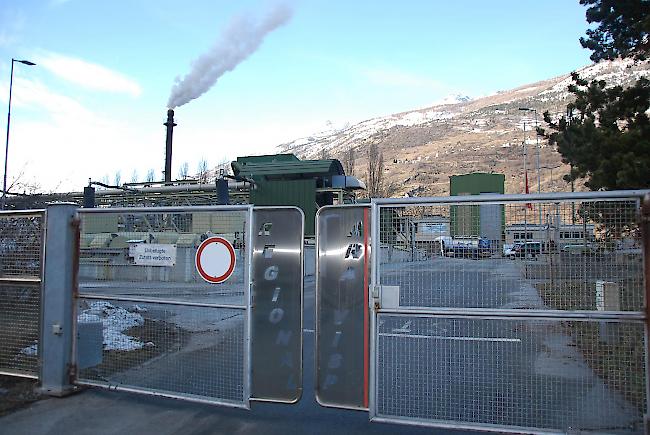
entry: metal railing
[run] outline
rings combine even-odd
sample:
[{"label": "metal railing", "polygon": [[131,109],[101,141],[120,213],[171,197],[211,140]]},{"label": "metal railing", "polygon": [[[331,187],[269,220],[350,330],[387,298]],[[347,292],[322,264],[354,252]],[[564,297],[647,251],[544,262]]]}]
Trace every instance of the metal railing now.
[{"label": "metal railing", "polygon": [[646,297],[641,230],[640,200],[645,191],[561,194],[464,196],[458,197],[373,200],[372,296],[371,347],[370,411],[372,420],[420,425],[502,431],[552,433],[574,430],[642,433],[647,409],[647,380]]}]

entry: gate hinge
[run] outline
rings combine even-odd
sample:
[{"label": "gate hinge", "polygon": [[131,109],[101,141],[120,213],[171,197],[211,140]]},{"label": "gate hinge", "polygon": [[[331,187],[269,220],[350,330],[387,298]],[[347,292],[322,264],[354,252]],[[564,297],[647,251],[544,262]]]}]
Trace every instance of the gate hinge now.
[{"label": "gate hinge", "polygon": [[75,364],[69,364],[68,369],[68,381],[71,385],[75,383],[77,376],[77,365]]}]

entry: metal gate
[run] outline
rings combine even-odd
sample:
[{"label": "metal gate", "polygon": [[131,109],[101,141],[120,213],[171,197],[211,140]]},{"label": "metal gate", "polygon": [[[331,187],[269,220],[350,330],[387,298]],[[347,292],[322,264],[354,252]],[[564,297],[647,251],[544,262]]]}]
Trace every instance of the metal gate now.
[{"label": "metal gate", "polygon": [[0,374],[35,378],[39,377],[39,357],[38,340],[40,329],[41,308],[43,243],[45,226],[45,212],[40,209],[26,212],[0,212]]},{"label": "metal gate", "polygon": [[644,416],[647,412],[647,352],[644,269],[639,224],[639,203],[642,192],[595,192],[578,194],[490,195],[420,199],[381,199],[372,201],[372,259],[370,391],[369,404],[371,420],[427,426],[530,433],[587,432],[644,433]]},{"label": "metal gate", "polygon": [[249,408],[250,400],[296,402],[302,392],[302,291],[303,213],[294,207],[215,206],[211,207],[93,209],[80,210],[78,291],[75,317],[77,333],[73,353],[76,358],[76,383],[243,408]]}]

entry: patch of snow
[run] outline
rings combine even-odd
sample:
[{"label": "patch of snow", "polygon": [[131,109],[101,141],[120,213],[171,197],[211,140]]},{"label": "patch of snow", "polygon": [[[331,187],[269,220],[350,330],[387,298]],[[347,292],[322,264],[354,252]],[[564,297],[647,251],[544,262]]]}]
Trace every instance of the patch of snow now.
[{"label": "patch of snow", "polygon": [[94,322],[101,321],[103,328],[103,338],[104,350],[118,350],[127,351],[141,349],[144,344],[139,340],[123,333],[123,331],[144,324],[144,319],[141,315],[113,305],[105,301],[94,301],[89,303],[89,308],[81,312],[78,316],[78,321],[83,322]]},{"label": "patch of snow", "polygon": [[444,105],[457,104],[471,101],[474,100],[470,97],[466,95],[457,94],[453,94],[445,97],[441,100],[434,103],[434,105]]},{"label": "patch of snow", "polygon": [[38,351],[38,344],[37,342],[33,344],[24,348],[20,351],[20,353],[28,356],[36,356]]},{"label": "patch of snow", "polygon": [[128,311],[132,313],[145,313],[148,311],[147,308],[139,306],[140,305],[135,304],[130,307],[129,307]]}]

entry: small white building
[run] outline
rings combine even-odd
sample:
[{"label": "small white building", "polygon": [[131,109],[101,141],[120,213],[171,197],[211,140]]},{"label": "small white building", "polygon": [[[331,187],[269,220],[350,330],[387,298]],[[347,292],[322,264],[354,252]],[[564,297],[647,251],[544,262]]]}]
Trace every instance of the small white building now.
[{"label": "small white building", "polygon": [[592,224],[566,224],[560,223],[559,227],[552,224],[545,224],[541,225],[532,223],[516,223],[505,226],[505,244],[510,246],[516,243],[530,241],[548,242],[546,243],[554,242],[557,247],[561,249],[565,245],[573,244],[592,243],[595,239],[595,226]]}]

